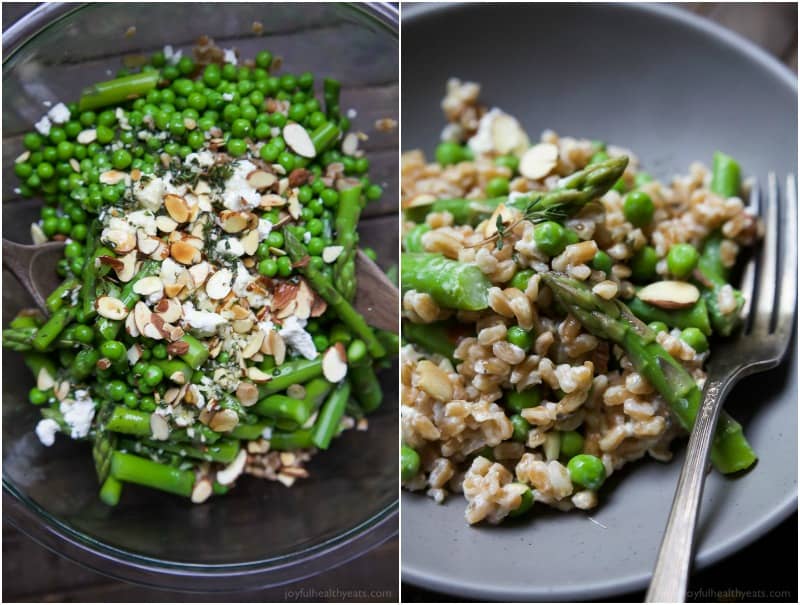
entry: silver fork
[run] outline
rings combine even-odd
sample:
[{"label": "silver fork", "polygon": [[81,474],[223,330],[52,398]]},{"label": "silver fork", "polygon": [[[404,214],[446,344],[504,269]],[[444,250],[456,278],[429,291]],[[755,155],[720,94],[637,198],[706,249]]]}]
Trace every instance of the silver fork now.
[{"label": "silver fork", "polygon": [[746,301],[743,311],[744,325],[739,338],[715,346],[709,366],[703,401],[690,437],[671,511],[646,598],[646,602],[684,602],[693,552],[694,537],[714,430],[723,403],[731,388],[745,376],[777,367],[785,354],[793,331],[797,292],[797,193],[794,175],[788,175],[783,204],[779,203],[778,181],[774,173],[768,175],[766,203],[761,204],[759,185],[754,185],[751,195],[751,208],[762,216],[765,228],[764,240],[756,259],[751,259],[745,269],[742,286]]}]

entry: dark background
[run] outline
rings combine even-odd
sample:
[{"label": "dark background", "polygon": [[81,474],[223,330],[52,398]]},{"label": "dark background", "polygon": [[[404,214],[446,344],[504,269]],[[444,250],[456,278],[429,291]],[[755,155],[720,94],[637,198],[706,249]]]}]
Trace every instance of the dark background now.
[{"label": "dark background", "polygon": [[[3,601],[46,602],[211,602],[263,602],[337,600],[353,599],[374,601],[395,602],[399,599],[398,541],[395,537],[356,560],[306,580],[270,589],[235,593],[199,594],[161,591],[114,580],[73,563],[42,547],[3,521]],[[36,7],[38,3],[2,3],[2,26],[4,30],[29,11]],[[382,258],[393,259],[397,249],[396,239],[386,238],[384,247],[375,246]],[[395,213],[392,208],[382,208],[383,212]],[[382,217],[375,215],[369,220],[380,221]]]},{"label": "dark background", "polygon": [[[798,523],[796,514],[749,547],[715,565],[693,575],[687,597],[688,602],[797,602],[798,570],[797,549]],[[788,66],[792,71],[797,72],[797,3],[779,3],[682,3],[676,5],[716,22],[738,33],[754,42]],[[455,598],[403,583],[402,596],[404,602],[464,601],[462,597]],[[645,592],[636,592],[607,600],[613,602],[643,602]]]}]

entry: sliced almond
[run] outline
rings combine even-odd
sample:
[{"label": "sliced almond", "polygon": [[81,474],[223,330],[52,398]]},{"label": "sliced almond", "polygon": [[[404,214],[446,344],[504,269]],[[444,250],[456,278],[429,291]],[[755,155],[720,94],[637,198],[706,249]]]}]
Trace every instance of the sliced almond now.
[{"label": "sliced almond", "polygon": [[325,263],[333,263],[340,256],[344,249],[344,247],[339,245],[333,246],[328,246],[323,249],[322,254],[322,258]]},{"label": "sliced almond", "polygon": [[324,377],[331,383],[337,383],[344,379],[347,373],[348,367],[346,361],[346,357],[343,346],[339,342],[337,344],[328,348],[323,355],[322,362],[322,369]]},{"label": "sliced almond", "polygon": [[133,291],[138,294],[149,297],[158,293],[163,294],[164,285],[160,278],[156,276],[150,276],[139,279],[133,286]]},{"label": "sliced almond", "polygon": [[503,223],[507,224],[514,220],[516,210],[507,207],[501,203],[496,208],[489,219],[483,223],[483,229],[484,237],[488,238],[497,233],[497,220],[499,216]]},{"label": "sliced almond", "polygon": [[402,208],[405,209],[432,205],[438,198],[431,194],[421,194],[406,200],[402,204]]},{"label": "sliced almond", "polygon": [[53,388],[55,397],[60,401],[62,401],[67,398],[70,388],[70,383],[67,381],[62,381],[56,383]]},{"label": "sliced almond", "polygon": [[70,166],[75,173],[79,173],[81,172],[81,168],[80,164],[76,158],[71,158],[69,161]]},{"label": "sliced almond", "polygon": [[253,171],[247,175],[247,183],[253,188],[257,190],[262,191],[273,185],[277,181],[277,177],[275,175],[264,170],[259,169]]},{"label": "sliced almond", "polygon": [[137,327],[135,321],[135,315],[132,313],[126,317],[125,323],[125,327],[126,331],[131,337],[135,338],[139,336],[140,332]]},{"label": "sliced almond", "polygon": [[226,210],[220,213],[220,224],[223,230],[228,233],[238,233],[244,230],[248,226],[250,219],[249,213]]},{"label": "sliced almond", "polygon": [[136,246],[137,242],[135,234],[129,231],[118,229],[108,229],[103,231],[102,238],[113,246],[115,252],[120,253],[126,253],[132,251]]},{"label": "sliced almond", "polygon": [[358,137],[355,133],[351,132],[346,135],[342,141],[341,148],[342,153],[346,155],[353,156],[357,152],[358,148],[359,141]]},{"label": "sliced almond", "polygon": [[286,345],[282,336],[276,331],[272,330],[268,335],[270,343],[270,349],[276,365],[280,365],[285,361],[286,349]]},{"label": "sliced almond", "polygon": [[210,272],[211,267],[209,263],[204,261],[195,265],[191,266],[188,270],[193,282],[194,288],[200,288],[205,282]]},{"label": "sliced almond", "polygon": [[204,239],[192,236],[187,236],[189,237],[184,237],[183,241],[196,249],[196,250],[201,251],[204,249],[205,243]]},{"label": "sliced almond", "polygon": [[140,228],[137,232],[137,246],[139,251],[146,255],[150,255],[156,251],[159,247],[160,241],[158,238],[149,235]]},{"label": "sliced almond", "polygon": [[140,333],[144,334],[145,327],[151,323],[151,317],[152,313],[145,303],[139,300],[134,307],[133,314],[137,329]]},{"label": "sliced almond", "polygon": [[294,152],[303,157],[308,158],[315,158],[316,152],[312,139],[304,127],[296,123],[291,123],[284,126],[282,133],[286,143]]},{"label": "sliced almond", "polygon": [[37,388],[40,390],[45,391],[54,387],[55,383],[55,379],[45,367],[41,367],[37,376]]},{"label": "sliced almond", "polygon": [[129,179],[129,175],[124,172],[116,170],[111,170],[103,172],[99,176],[99,183],[109,185],[114,185],[127,179]]},{"label": "sliced almond", "polygon": [[419,377],[417,386],[433,398],[443,402],[448,402],[452,399],[453,393],[453,386],[448,375],[444,370],[434,363],[428,360],[421,360],[417,366],[417,372]]},{"label": "sliced almond", "polygon": [[236,392],[237,398],[242,405],[246,407],[251,406],[258,402],[259,396],[258,389],[254,383],[243,381],[239,383]]},{"label": "sliced almond", "polygon": [[301,215],[302,207],[297,196],[292,195],[289,200],[288,207],[288,211],[290,216],[295,220],[299,219]]},{"label": "sliced almond", "polygon": [[276,194],[267,194],[261,196],[261,201],[260,206],[263,208],[269,208],[280,207],[284,206],[287,202],[287,200],[281,196]]},{"label": "sliced almond", "polygon": [[213,486],[211,481],[208,477],[203,477],[197,481],[192,490],[191,497],[191,501],[196,504],[204,503],[213,493]]},{"label": "sliced almond", "polygon": [[161,215],[157,216],[155,220],[158,230],[165,233],[171,233],[177,228],[178,224],[173,219],[165,215]]},{"label": "sliced almond", "polygon": [[98,298],[95,304],[98,314],[108,319],[115,320],[121,320],[126,318],[128,311],[124,303],[120,300],[114,297],[108,296],[103,296]]},{"label": "sliced almond", "polygon": [[184,223],[189,219],[190,213],[190,209],[188,203],[183,197],[173,194],[168,194],[164,196],[164,205],[170,217],[178,223]]},{"label": "sliced almond", "polygon": [[176,323],[183,315],[181,304],[175,298],[164,298],[156,305],[155,310],[165,323]]},{"label": "sliced almond", "polygon": [[252,333],[249,337],[246,344],[242,350],[242,357],[245,359],[249,359],[259,351],[263,343],[264,337],[264,333],[259,330]]},{"label": "sliced almond", "polygon": [[127,351],[127,358],[129,365],[133,366],[141,359],[143,350],[140,344],[133,344]]},{"label": "sliced almond", "polygon": [[501,113],[493,120],[491,128],[491,133],[494,150],[503,155],[528,147],[528,138],[516,119],[506,114]]},{"label": "sliced almond", "polygon": [[168,404],[171,404],[176,401],[180,393],[181,389],[175,387],[171,387],[164,392],[163,401]]},{"label": "sliced almond", "polygon": [[234,429],[239,423],[238,415],[233,410],[225,409],[219,411],[214,414],[209,423],[210,428],[215,431],[220,432],[225,432]]},{"label": "sliced almond", "polygon": [[87,129],[78,133],[76,138],[77,142],[83,145],[87,145],[93,142],[97,139],[97,134],[95,129]]},{"label": "sliced almond", "polygon": [[205,287],[205,291],[212,300],[219,300],[224,298],[231,292],[231,283],[233,276],[230,270],[226,269],[221,269],[215,273],[208,279]]},{"label": "sliced almond", "polygon": [[164,337],[163,333],[158,328],[155,324],[151,323],[147,323],[142,331],[142,335],[151,339],[156,340],[162,340]]},{"label": "sliced almond", "polygon": [[48,241],[47,237],[38,223],[32,223],[30,229],[32,242],[36,245],[42,244]]},{"label": "sliced almond", "polygon": [[254,323],[252,319],[243,319],[241,320],[234,320],[231,324],[233,331],[239,334],[247,334],[253,329]]},{"label": "sliced almond", "polygon": [[134,277],[136,270],[137,253],[135,249],[121,257],[119,259],[121,267],[118,269],[115,265],[114,269],[119,280],[124,283],[128,282]]},{"label": "sliced almond", "polygon": [[200,251],[196,247],[189,243],[181,240],[182,241],[176,241],[170,245],[170,254],[175,261],[184,265],[192,265],[199,261],[201,257]]},{"label": "sliced almond", "polygon": [[690,283],[679,281],[664,280],[647,285],[638,292],[637,296],[645,302],[660,308],[667,309],[677,309],[689,307],[696,303],[700,297],[700,293],[697,287]]},{"label": "sliced almond", "polygon": [[164,284],[164,291],[166,296],[172,298],[178,297],[185,288],[184,284]]},{"label": "sliced almond", "polygon": [[550,174],[557,164],[559,152],[556,145],[549,143],[540,143],[527,150],[522,156],[519,163],[519,172],[525,177],[532,180],[538,180]]},{"label": "sliced almond", "polygon": [[15,163],[23,163],[27,161],[30,157],[32,153],[28,150],[27,150],[22,153],[15,159]]},{"label": "sliced almond", "polygon": [[159,239],[156,249],[149,255],[151,259],[162,261],[169,257],[170,253],[170,247]]},{"label": "sliced almond", "polygon": [[217,482],[223,485],[230,485],[241,475],[244,470],[247,459],[247,452],[245,449],[241,449],[234,460],[227,466],[223,469],[217,472],[216,478]]},{"label": "sliced almond", "polygon": [[246,235],[240,238],[240,242],[243,248],[246,255],[250,256],[256,253],[259,243],[259,236],[258,231],[254,230],[250,230]]},{"label": "sliced almond", "polygon": [[247,370],[247,375],[250,380],[257,383],[261,383],[268,382],[272,377],[271,375],[267,374],[256,367],[249,367]]},{"label": "sliced almond", "polygon": [[165,441],[169,438],[170,432],[170,428],[166,419],[161,415],[153,412],[150,416],[150,427],[153,440]]},{"label": "sliced almond", "polygon": [[277,473],[277,480],[282,483],[286,487],[292,487],[296,480],[297,479],[293,476],[284,472]]},{"label": "sliced almond", "polygon": [[206,180],[200,179],[194,187],[193,191],[196,195],[207,194],[211,192],[211,189],[209,184]]}]

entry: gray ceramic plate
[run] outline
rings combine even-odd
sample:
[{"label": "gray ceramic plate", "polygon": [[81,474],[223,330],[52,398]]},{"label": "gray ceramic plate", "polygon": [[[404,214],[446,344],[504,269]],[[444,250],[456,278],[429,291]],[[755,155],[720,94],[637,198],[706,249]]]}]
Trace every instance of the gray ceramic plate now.
[{"label": "gray ceramic plate", "polygon": [[[725,150],[739,159],[747,174],[764,178],[770,169],[783,176],[797,167],[797,80],[790,72],[746,41],[681,11],[663,6],[536,4],[403,7],[402,80],[402,147],[432,151],[443,124],[439,104],[447,77],[454,76],[483,83],[483,100],[518,117],[533,136],[550,127],[559,133],[606,140],[635,150],[646,168],[663,179],[684,171],[694,159],[709,162],[714,149]],[[602,492],[600,505],[589,518],[584,512],[555,513],[538,506],[528,521],[496,527],[467,528],[463,518],[464,500],[456,496],[443,506],[405,492],[402,499],[402,579],[432,589],[477,599],[522,600],[594,599],[643,588],[647,583],[667,517],[682,458],[679,454],[669,466],[647,460],[613,476]],[[792,357],[779,369],[739,384],[726,407],[744,422],[747,434],[761,457],[756,467],[744,477],[727,480],[713,473],[708,479],[699,528],[698,565],[708,565],[755,540],[797,508],[797,363],[794,345]]]}]

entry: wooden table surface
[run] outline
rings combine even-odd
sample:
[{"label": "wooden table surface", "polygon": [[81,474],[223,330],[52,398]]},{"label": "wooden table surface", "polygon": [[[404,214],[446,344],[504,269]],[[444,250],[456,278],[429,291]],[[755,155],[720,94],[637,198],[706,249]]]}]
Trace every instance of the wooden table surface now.
[{"label": "wooden table surface", "polygon": [[[354,600],[361,601],[396,602],[399,597],[399,556],[398,537],[394,537],[362,557],[309,579],[279,587],[248,592],[205,594],[170,592],[146,588],[108,578],[74,563],[42,547],[3,521],[3,601],[49,602],[217,602],[332,601]],[[380,262],[386,268],[397,262],[398,247],[397,222],[398,177],[397,160],[398,132],[380,133],[371,131],[376,118],[387,117],[398,119],[398,78],[364,86],[344,87],[342,92],[343,106],[361,108],[357,123],[370,134],[370,140],[364,144],[372,163],[370,174],[386,191],[380,203],[372,203],[365,212],[365,219],[360,226],[363,241],[378,252]],[[38,3],[3,3],[3,29],[34,8]],[[7,130],[4,134],[4,160],[17,154],[13,149],[20,139]],[[3,187],[3,203],[32,204],[32,202],[14,199],[13,189],[16,185],[9,180]],[[365,105],[357,103],[360,98],[368,98],[370,110],[364,111]],[[4,236],[17,239],[19,235],[4,232]],[[226,40],[226,44],[233,47],[235,41]]]}]

